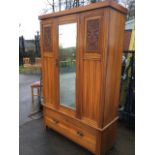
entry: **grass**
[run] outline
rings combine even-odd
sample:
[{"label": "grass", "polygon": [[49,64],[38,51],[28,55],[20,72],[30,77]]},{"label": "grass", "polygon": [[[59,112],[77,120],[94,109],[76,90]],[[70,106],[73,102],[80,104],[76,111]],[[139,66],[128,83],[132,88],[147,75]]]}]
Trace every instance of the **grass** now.
[{"label": "grass", "polygon": [[33,65],[29,67],[19,66],[19,73],[28,74],[39,74],[40,72],[40,68]]}]

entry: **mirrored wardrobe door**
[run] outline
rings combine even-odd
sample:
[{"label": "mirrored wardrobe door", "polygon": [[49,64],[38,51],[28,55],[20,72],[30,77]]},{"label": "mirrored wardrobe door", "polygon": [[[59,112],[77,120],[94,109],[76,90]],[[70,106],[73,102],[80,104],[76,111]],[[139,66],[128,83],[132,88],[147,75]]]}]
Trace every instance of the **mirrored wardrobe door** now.
[{"label": "mirrored wardrobe door", "polygon": [[77,23],[67,23],[69,24],[65,24],[59,25],[59,33],[58,37],[59,43],[59,95],[60,93],[59,97],[60,105],[74,109],[76,108],[76,53],[77,35]]}]

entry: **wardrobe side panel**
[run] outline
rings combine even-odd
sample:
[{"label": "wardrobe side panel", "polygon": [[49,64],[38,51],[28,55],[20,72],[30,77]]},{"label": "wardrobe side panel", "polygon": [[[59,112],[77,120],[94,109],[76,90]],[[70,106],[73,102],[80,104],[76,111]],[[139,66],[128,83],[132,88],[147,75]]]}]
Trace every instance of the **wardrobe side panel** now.
[{"label": "wardrobe side panel", "polygon": [[109,123],[113,120],[118,116],[118,112],[119,98],[120,91],[121,71],[121,65],[123,46],[124,33],[125,19],[125,15],[112,9],[109,9],[109,24],[108,49],[106,55],[106,65],[105,90],[105,96],[104,103],[105,101],[104,110],[104,117],[103,126],[107,125]]}]

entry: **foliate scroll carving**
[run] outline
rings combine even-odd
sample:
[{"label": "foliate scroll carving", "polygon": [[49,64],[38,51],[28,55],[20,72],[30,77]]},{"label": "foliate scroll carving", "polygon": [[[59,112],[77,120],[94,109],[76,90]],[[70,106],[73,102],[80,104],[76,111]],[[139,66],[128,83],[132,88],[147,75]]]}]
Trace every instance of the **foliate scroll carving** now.
[{"label": "foliate scroll carving", "polygon": [[99,45],[99,41],[100,25],[100,20],[98,19],[92,19],[87,21],[87,25],[86,28],[87,26],[86,41],[86,50],[89,52],[98,52]]},{"label": "foliate scroll carving", "polygon": [[51,26],[47,26],[43,28],[43,38],[44,50],[50,52],[52,51],[51,38]]}]

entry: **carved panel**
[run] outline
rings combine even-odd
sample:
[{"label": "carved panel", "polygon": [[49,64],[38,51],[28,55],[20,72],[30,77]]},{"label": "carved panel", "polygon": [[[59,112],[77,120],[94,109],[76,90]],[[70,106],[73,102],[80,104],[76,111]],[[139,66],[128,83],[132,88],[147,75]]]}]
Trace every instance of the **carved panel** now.
[{"label": "carved panel", "polygon": [[47,26],[43,28],[43,37],[44,51],[52,52],[50,51],[52,51],[51,38],[51,26]]},{"label": "carved panel", "polygon": [[90,19],[92,20],[88,20],[87,22],[87,26],[86,41],[86,50],[89,52],[98,52],[99,44],[99,40],[100,24],[100,20],[98,19]]}]

